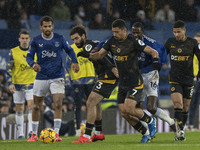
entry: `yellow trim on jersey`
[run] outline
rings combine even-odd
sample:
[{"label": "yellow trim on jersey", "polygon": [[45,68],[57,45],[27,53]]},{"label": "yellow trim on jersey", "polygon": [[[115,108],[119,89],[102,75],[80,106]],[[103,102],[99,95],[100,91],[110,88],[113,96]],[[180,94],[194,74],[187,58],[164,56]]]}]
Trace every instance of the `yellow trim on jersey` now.
[{"label": "yellow trim on jersey", "polygon": [[[26,61],[26,58],[28,51],[29,50],[25,51],[21,50],[19,46],[16,47],[12,49],[11,49],[13,57],[13,63],[14,61],[12,68],[12,83],[15,84],[30,84],[34,83],[35,78],[36,76],[36,72],[32,69],[34,68],[30,67]],[[35,57],[35,63],[36,61],[36,55]]]},{"label": "yellow trim on jersey", "polygon": [[[72,70],[72,66],[71,65],[70,71],[71,79],[74,80],[75,80],[86,77],[95,77],[95,72],[93,64],[88,58],[81,57],[77,57],[78,62],[79,66],[79,71],[80,72],[76,73]],[[83,50],[82,48],[78,48],[75,44],[72,44],[71,46],[73,49],[76,55],[76,57],[78,53]]]},{"label": "yellow trim on jersey", "polygon": [[195,87],[193,85],[192,87],[188,87],[188,89],[191,89]]},{"label": "yellow trim on jersey", "polygon": [[99,80],[96,82],[101,82],[105,83],[114,84],[116,83],[116,79],[114,80]]},{"label": "yellow trim on jersey", "polygon": [[177,82],[168,82],[171,84],[180,84]]},{"label": "yellow trim on jersey", "polygon": [[144,85],[145,84],[141,84],[140,86],[133,88],[136,89],[142,89]]}]

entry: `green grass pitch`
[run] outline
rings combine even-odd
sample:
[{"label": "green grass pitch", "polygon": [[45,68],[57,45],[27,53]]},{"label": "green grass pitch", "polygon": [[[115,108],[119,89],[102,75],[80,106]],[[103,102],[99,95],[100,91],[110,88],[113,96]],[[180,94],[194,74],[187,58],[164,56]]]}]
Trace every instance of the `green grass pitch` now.
[{"label": "green grass pitch", "polygon": [[149,143],[148,143],[143,144],[138,142],[141,140],[142,135],[138,134],[134,134],[112,135],[106,135],[106,140],[102,141],[98,141],[93,143],[79,143],[74,144],[71,142],[78,139],[78,137],[62,137],[63,141],[62,142],[58,142],[51,144],[44,144],[39,141],[30,143],[27,142],[27,139],[19,140],[1,140],[0,143],[0,150],[200,150],[200,132],[196,131],[198,132],[186,132],[186,141],[174,141],[174,136],[172,132],[168,133],[157,133],[155,138]]}]

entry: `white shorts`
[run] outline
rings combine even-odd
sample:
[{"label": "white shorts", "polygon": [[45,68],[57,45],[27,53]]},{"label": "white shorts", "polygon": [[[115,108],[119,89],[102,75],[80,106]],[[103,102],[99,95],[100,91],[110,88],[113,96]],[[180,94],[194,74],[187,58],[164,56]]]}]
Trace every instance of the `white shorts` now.
[{"label": "white shorts", "polygon": [[33,89],[29,89],[31,90],[16,91],[15,91],[13,95],[13,99],[15,104],[24,104],[25,102],[25,100],[33,100]]},{"label": "white shorts", "polygon": [[57,79],[41,80],[35,80],[33,88],[33,95],[40,97],[42,97],[46,96],[47,92],[49,92],[50,90],[51,94],[55,94],[62,93],[64,94],[65,85],[64,82],[64,78],[57,78]]},{"label": "white shorts", "polygon": [[141,101],[144,101],[146,96],[148,97],[149,96],[156,96],[157,98],[158,94],[158,89],[159,79],[159,75],[157,70],[154,70],[148,73],[143,73],[142,75],[144,83],[144,85],[143,92],[141,97]]}]

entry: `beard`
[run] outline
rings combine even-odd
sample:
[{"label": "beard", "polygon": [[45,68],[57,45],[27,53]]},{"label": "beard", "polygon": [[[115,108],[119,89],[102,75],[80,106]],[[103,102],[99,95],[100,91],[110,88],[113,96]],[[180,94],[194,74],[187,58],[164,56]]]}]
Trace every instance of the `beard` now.
[{"label": "beard", "polygon": [[81,40],[79,44],[77,46],[77,44],[75,45],[79,48],[82,48],[84,44],[85,44],[83,39],[81,37]]},{"label": "beard", "polygon": [[45,31],[44,33],[47,37],[51,35],[51,31]]}]

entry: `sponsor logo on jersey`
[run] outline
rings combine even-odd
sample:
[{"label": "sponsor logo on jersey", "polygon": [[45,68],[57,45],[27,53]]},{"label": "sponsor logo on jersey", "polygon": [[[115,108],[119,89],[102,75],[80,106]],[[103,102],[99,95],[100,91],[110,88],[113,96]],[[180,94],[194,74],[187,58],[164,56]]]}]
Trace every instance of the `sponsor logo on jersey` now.
[{"label": "sponsor logo on jersey", "polygon": [[112,47],[116,47],[116,45],[112,45]]},{"label": "sponsor logo on jersey", "polygon": [[30,67],[30,66],[25,64],[21,64],[20,66],[20,70],[23,71],[27,70],[28,69],[32,69],[32,67]]},{"label": "sponsor logo on jersey", "polygon": [[170,48],[176,48],[176,46],[172,45],[171,44]]},{"label": "sponsor logo on jersey", "polygon": [[115,56],[115,60],[120,61],[127,61],[128,57],[129,56]]},{"label": "sponsor logo on jersey", "polygon": [[42,52],[42,58],[49,57],[49,58],[52,57],[57,57],[57,54],[53,51],[51,52],[44,50]]},{"label": "sponsor logo on jersey", "polygon": [[171,55],[171,60],[178,61],[188,61],[189,60],[189,56],[179,56]]}]

